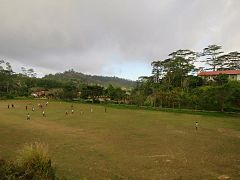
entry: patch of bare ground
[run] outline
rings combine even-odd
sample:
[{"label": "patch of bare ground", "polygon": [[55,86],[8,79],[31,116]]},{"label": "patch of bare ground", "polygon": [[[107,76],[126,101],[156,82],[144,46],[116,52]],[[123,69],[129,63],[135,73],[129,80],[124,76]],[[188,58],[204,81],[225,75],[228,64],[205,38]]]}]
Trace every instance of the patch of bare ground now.
[{"label": "patch of bare ground", "polygon": [[222,180],[226,180],[231,178],[227,175],[221,175],[216,179]]},{"label": "patch of bare ground", "polygon": [[59,123],[48,121],[31,121],[30,126],[34,129],[44,130],[48,131],[46,130],[51,130],[51,132],[55,132],[62,133],[70,135],[80,135],[84,134],[84,130],[80,128],[71,127],[64,125],[59,124]]}]

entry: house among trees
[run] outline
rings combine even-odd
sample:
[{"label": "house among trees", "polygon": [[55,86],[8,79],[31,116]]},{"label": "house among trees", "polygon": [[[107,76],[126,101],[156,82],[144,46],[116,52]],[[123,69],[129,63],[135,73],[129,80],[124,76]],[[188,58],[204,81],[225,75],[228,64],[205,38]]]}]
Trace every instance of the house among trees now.
[{"label": "house among trees", "polygon": [[31,94],[32,96],[37,98],[44,97],[46,96],[46,92],[48,91],[45,90],[40,90],[36,91]]},{"label": "house among trees", "polygon": [[228,79],[231,80],[236,80],[240,81],[240,70],[226,70],[224,71],[214,71],[202,72],[198,73],[198,77],[199,76],[209,81],[210,80],[214,80],[215,77],[222,74],[228,75]]}]

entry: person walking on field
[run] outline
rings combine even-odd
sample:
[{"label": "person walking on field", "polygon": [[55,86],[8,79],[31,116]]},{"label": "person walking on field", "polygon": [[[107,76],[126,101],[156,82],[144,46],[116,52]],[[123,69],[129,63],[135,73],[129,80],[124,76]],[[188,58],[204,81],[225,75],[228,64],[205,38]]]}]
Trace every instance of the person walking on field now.
[{"label": "person walking on field", "polygon": [[30,114],[28,112],[27,116],[27,120],[30,120]]},{"label": "person walking on field", "polygon": [[8,103],[8,109],[10,109],[10,105]]},{"label": "person walking on field", "polygon": [[15,104],[12,104],[12,108],[15,108],[14,105]]},{"label": "person walking on field", "polygon": [[26,112],[28,110],[28,106],[26,104],[25,110],[26,108]]},{"label": "person walking on field", "polygon": [[196,132],[198,129],[198,122],[196,122],[195,124]]},{"label": "person walking on field", "polygon": [[44,111],[43,112],[43,117],[46,117],[46,115]]}]

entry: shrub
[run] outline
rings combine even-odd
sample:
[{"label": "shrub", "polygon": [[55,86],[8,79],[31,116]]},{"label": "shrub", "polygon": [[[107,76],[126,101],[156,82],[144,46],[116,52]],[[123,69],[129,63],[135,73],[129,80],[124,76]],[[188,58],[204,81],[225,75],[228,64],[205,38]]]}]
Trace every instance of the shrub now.
[{"label": "shrub", "polygon": [[52,166],[51,160],[48,154],[48,146],[45,144],[36,142],[33,144],[29,145],[25,145],[23,149],[19,152],[19,155],[17,156],[16,163],[20,170],[21,178],[28,179],[54,179],[55,177],[55,171],[53,167]]},{"label": "shrub", "polygon": [[18,167],[16,166],[15,165],[13,162],[9,162],[3,159],[0,159],[0,175],[1,179],[16,179],[18,172]]},{"label": "shrub", "polygon": [[34,143],[29,145],[25,145],[22,150],[20,150],[18,155],[16,159],[16,161],[10,162],[11,161],[6,161],[0,158],[0,175],[1,179],[20,179],[24,180],[26,179],[45,180],[56,179],[55,172],[55,170],[52,165],[51,160],[48,154],[48,146],[45,144],[36,142]]}]

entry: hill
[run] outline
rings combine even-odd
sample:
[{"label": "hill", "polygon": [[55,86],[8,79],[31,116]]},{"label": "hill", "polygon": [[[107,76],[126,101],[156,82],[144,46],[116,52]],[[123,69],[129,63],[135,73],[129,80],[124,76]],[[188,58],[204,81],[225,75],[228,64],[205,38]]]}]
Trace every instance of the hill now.
[{"label": "hill", "polygon": [[101,85],[105,87],[106,87],[110,84],[111,84],[116,87],[119,87],[130,88],[134,87],[136,82],[134,81],[129,80],[121,78],[115,77],[101,76],[93,75],[89,75],[78,72],[75,72],[74,70],[70,70],[62,73],[51,74],[47,75],[43,78],[48,79],[63,81],[76,80],[86,84],[94,84]]}]

